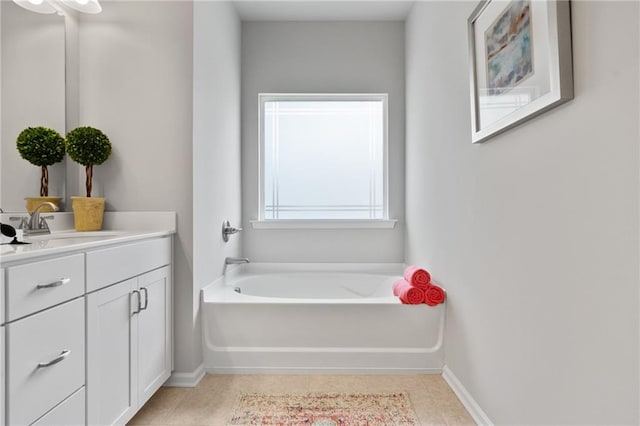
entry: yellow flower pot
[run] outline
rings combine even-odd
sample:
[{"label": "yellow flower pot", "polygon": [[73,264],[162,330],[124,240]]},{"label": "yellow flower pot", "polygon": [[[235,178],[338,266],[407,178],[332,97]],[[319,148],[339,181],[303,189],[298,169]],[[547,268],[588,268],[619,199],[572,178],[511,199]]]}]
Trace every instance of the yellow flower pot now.
[{"label": "yellow flower pot", "polygon": [[103,218],[105,205],[105,199],[97,197],[87,197],[71,196],[72,206],[74,215],[75,231],[98,231],[102,229]]}]

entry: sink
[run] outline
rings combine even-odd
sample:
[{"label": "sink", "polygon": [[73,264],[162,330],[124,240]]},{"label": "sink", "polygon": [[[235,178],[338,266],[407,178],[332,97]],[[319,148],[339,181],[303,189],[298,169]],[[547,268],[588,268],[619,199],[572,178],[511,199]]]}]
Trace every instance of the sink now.
[{"label": "sink", "polygon": [[71,231],[66,232],[56,232],[49,234],[30,235],[25,237],[25,241],[43,241],[75,239],[81,240],[111,238],[123,235],[126,233],[122,231],[89,231],[85,232]]}]

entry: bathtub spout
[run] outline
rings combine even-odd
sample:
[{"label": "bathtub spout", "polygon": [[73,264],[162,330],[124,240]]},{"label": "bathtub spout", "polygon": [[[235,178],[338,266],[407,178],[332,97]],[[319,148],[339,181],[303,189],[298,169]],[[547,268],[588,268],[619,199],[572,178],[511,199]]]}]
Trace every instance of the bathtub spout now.
[{"label": "bathtub spout", "polygon": [[226,265],[235,264],[241,264],[248,263],[251,261],[247,258],[240,258],[226,257],[225,259],[225,263]]}]

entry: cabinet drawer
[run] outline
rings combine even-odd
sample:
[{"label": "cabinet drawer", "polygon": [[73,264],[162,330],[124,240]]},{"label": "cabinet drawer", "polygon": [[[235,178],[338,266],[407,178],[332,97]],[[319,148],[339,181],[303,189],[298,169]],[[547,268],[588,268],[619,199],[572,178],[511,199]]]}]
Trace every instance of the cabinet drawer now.
[{"label": "cabinet drawer", "polygon": [[159,238],[151,240],[99,250],[92,251],[87,253],[87,293],[130,278],[160,267],[169,264],[171,260],[171,238]]},{"label": "cabinet drawer", "polygon": [[65,400],[33,424],[32,426],[81,426],[85,425],[85,387],[83,387]]},{"label": "cabinet drawer", "polygon": [[11,321],[24,316],[44,309],[82,295],[85,289],[84,272],[84,254],[69,256],[7,268],[7,321]]},{"label": "cabinet drawer", "polygon": [[83,386],[85,381],[85,362],[84,341],[85,331],[84,298],[80,298],[7,325],[7,416],[8,424],[23,425],[30,424]]}]

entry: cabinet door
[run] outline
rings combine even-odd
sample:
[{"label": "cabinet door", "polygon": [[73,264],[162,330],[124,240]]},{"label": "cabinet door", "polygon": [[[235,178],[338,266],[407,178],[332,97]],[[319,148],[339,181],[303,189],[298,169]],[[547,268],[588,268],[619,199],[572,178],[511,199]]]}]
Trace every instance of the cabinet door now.
[{"label": "cabinet door", "polygon": [[139,301],[139,294],[137,290],[137,279],[134,278],[87,295],[87,360],[87,424],[92,425],[124,425],[135,413],[138,408],[137,391],[137,312]]},{"label": "cabinet door", "polygon": [[172,354],[171,333],[171,296],[170,267],[163,267],[138,277],[139,288],[142,301],[142,309],[138,317],[138,398],[141,407],[171,375],[171,358]]}]

